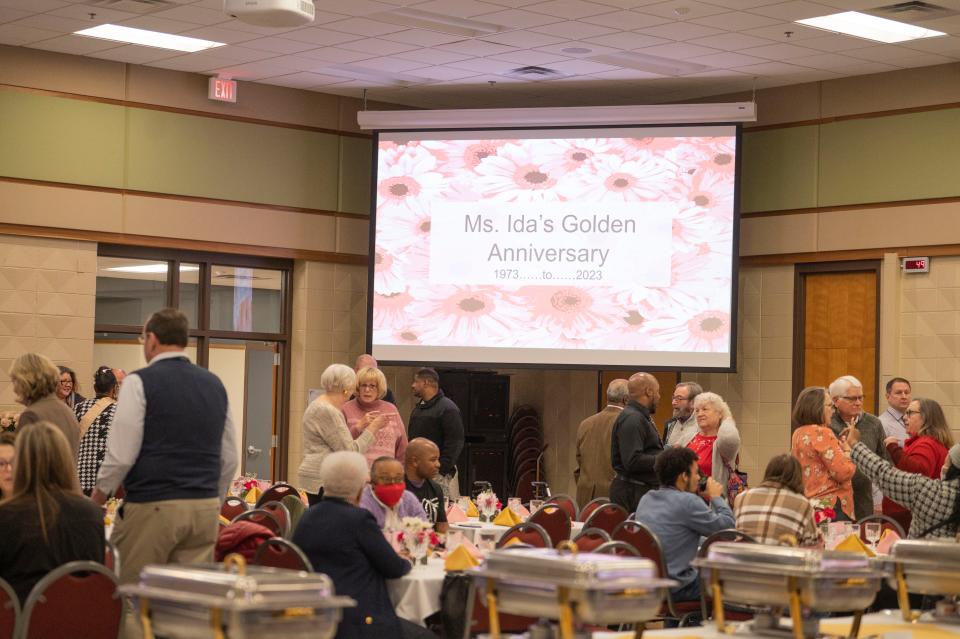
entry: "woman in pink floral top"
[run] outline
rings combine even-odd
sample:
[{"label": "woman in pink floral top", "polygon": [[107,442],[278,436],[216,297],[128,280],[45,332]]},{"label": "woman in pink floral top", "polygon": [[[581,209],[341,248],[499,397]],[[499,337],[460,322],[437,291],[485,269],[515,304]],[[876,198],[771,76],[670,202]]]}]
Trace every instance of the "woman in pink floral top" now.
[{"label": "woman in pink floral top", "polygon": [[357,371],[357,394],[355,398],[345,403],[341,408],[352,435],[356,438],[363,432],[360,426],[361,421],[367,413],[378,413],[386,418],[387,424],[376,433],[375,440],[364,453],[369,466],[379,457],[392,457],[403,463],[408,440],[405,425],[395,405],[383,400],[387,389],[387,382],[383,373],[376,368],[366,367]]},{"label": "woman in pink floral top", "polygon": [[840,443],[829,426],[834,410],[831,397],[824,387],[808,387],[801,392],[793,409],[792,420],[794,431],[792,437],[792,454],[801,464],[803,475],[805,496],[809,499],[823,501],[850,519],[854,519],[854,501],[851,481],[857,467],[843,450]]}]

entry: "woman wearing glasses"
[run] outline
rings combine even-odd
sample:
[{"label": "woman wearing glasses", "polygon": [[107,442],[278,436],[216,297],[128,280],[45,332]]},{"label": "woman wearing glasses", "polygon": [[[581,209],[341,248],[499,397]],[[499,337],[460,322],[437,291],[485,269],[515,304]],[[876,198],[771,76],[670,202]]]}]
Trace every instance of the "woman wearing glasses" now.
[{"label": "woman wearing glasses", "polygon": [[[939,478],[950,448],[953,444],[953,438],[941,406],[932,399],[916,398],[909,405],[904,415],[908,437],[901,449],[897,437],[886,437],[884,443],[896,468],[906,472],[919,474],[934,479]],[[904,530],[909,530],[912,516],[910,511],[884,495],[883,502],[883,513],[896,519],[902,526]]]},{"label": "woman wearing glasses", "polygon": [[58,368],[60,373],[59,378],[59,383],[57,387],[57,397],[66,404],[69,408],[74,409],[79,404],[87,399],[79,394],[80,386],[77,380],[76,373],[71,369],[65,366],[60,365]]},{"label": "woman wearing glasses", "polygon": [[12,494],[13,490],[13,464],[15,453],[15,435],[11,432],[4,432],[0,434],[0,500],[9,498]]},{"label": "woman wearing glasses", "polygon": [[387,382],[383,373],[378,369],[370,367],[360,368],[357,374],[357,386],[356,397],[344,404],[342,410],[351,433],[355,438],[360,436],[365,428],[364,421],[376,416],[384,417],[385,425],[377,433],[374,441],[364,454],[370,467],[375,459],[385,456],[391,457],[404,463],[404,457],[408,441],[406,429],[396,405],[384,400],[387,389]]}]

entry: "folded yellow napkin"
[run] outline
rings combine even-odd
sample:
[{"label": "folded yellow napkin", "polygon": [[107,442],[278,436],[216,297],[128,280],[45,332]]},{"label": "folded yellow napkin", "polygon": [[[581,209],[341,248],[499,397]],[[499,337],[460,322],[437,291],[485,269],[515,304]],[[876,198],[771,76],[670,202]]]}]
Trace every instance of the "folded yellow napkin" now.
[{"label": "folded yellow napkin", "polygon": [[873,557],[876,556],[872,550],[864,544],[858,535],[851,534],[837,545],[834,550],[842,552],[849,552],[863,554],[869,557]]},{"label": "folded yellow napkin", "polygon": [[479,517],[479,513],[475,505],[471,499],[466,513],[468,517]]},{"label": "folded yellow napkin", "polygon": [[232,522],[228,519],[222,515],[219,515],[219,522],[224,525],[228,525]]},{"label": "folded yellow napkin", "polygon": [[260,497],[262,493],[258,487],[253,487],[248,492],[244,498],[245,502],[249,504],[255,504]]},{"label": "folded yellow napkin", "polygon": [[444,562],[444,567],[445,571],[462,571],[479,565],[479,563],[472,555],[466,547],[462,546],[458,546],[448,554]]},{"label": "folded yellow napkin", "polygon": [[504,548],[523,543],[520,538],[516,537],[511,537],[508,541],[503,544]]},{"label": "folded yellow napkin", "polygon": [[509,508],[505,508],[495,518],[492,523],[503,526],[511,527],[522,522],[521,518]]}]

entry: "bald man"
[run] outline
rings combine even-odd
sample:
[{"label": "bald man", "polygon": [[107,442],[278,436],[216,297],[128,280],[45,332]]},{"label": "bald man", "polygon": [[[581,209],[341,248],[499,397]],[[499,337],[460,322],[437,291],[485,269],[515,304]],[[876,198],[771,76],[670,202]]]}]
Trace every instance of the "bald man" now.
[{"label": "bald man", "polygon": [[576,500],[581,506],[598,497],[608,497],[611,483],[615,476],[611,463],[610,455],[613,425],[630,399],[628,391],[628,379],[614,379],[608,386],[606,393],[607,404],[602,411],[583,420],[578,427],[576,443],[576,451],[577,467],[574,472],[577,487]]},{"label": "bald man", "polygon": [[650,490],[657,488],[658,482],[654,467],[655,458],[663,451],[662,442],[651,416],[660,397],[658,380],[650,374],[641,372],[631,376],[628,381],[629,402],[614,423],[611,444],[611,458],[615,476],[610,486],[610,499],[630,512],[635,512],[640,499]]},{"label": "bald man", "polygon": [[405,452],[405,467],[406,489],[413,494],[420,500],[424,510],[438,532],[445,533],[448,528],[446,513],[446,501],[441,486],[431,479],[439,474],[440,464],[440,451],[436,444],[425,438],[415,438],[409,442]]},{"label": "bald man", "polygon": [[[379,369],[377,360],[371,354],[362,354],[357,357],[355,364],[355,372],[359,372],[362,368],[368,368]],[[396,399],[391,389],[387,388],[383,400],[395,405],[396,407]],[[355,394],[351,399],[356,398]]]}]

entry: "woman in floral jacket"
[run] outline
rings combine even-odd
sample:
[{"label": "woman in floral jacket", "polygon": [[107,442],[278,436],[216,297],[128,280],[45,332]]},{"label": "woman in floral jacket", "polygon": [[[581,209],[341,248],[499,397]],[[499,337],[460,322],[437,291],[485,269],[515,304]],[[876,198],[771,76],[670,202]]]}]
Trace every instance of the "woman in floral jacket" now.
[{"label": "woman in floral jacket", "polygon": [[792,415],[792,454],[801,464],[803,475],[804,493],[807,498],[825,502],[834,507],[838,519],[854,519],[854,501],[851,481],[856,468],[848,453],[844,452],[839,441],[829,426],[834,410],[830,394],[822,387],[807,387],[798,396]]}]

